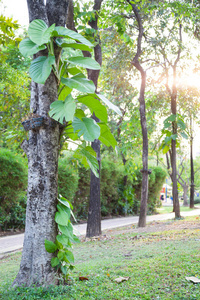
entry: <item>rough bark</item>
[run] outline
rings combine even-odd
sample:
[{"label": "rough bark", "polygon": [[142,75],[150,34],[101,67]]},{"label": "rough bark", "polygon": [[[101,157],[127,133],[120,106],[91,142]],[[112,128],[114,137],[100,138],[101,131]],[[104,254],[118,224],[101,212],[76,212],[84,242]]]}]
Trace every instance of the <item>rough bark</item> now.
[{"label": "rough bark", "polygon": [[141,199],[140,212],[138,226],[141,227],[145,227],[146,225],[147,202],[148,198],[148,173],[149,175],[148,166],[148,142],[147,125],[146,121],[145,102],[145,97],[146,77],[146,73],[144,69],[142,67],[139,61],[139,59],[142,53],[141,45],[143,36],[144,30],[141,17],[139,11],[136,6],[136,5],[131,2],[132,1],[127,0],[127,1],[132,7],[132,9],[134,13],[136,21],[137,21],[139,30],[137,42],[137,51],[133,59],[132,63],[140,73],[141,75],[141,82],[139,99],[140,107],[140,119],[142,131],[143,141],[143,153],[142,155],[143,169],[141,170],[142,174],[142,180]]},{"label": "rough bark", "polygon": [[186,183],[183,187],[183,206],[187,207],[188,205],[187,196],[188,190],[188,186]]},{"label": "rough bark", "polygon": [[[172,189],[173,201],[173,209],[175,213],[175,218],[180,218],[180,208],[178,196],[177,176],[176,156],[176,140],[172,139],[171,144],[171,156],[172,176],[172,181],[173,185]],[[173,84],[171,98],[171,113],[175,115],[176,115],[177,111],[176,112],[177,106],[177,100],[176,102],[177,96],[176,77],[176,64],[173,68]],[[173,121],[172,124],[172,131],[173,135],[177,135],[177,125],[176,121]]]},{"label": "rough bark", "polygon": [[[100,140],[96,140],[92,143],[92,147],[96,153],[99,165],[99,178],[97,178],[91,170],[90,185],[90,195],[88,215],[86,237],[98,236],[101,235],[101,211],[100,188]],[[98,12],[101,8],[101,4],[103,0],[94,0],[94,4],[93,9],[96,13],[94,19],[88,23],[93,29],[98,30]],[[100,38],[98,35],[96,39],[97,44],[94,48],[94,53],[95,59],[101,66],[102,62],[102,54],[101,47]],[[98,79],[100,70],[88,70],[88,79],[92,80],[96,88],[96,93],[97,91]],[[97,123],[100,120],[93,114],[93,118]],[[90,53],[85,52],[84,55],[86,56],[90,56]]]},{"label": "rough bark", "polygon": [[193,137],[191,133],[190,144],[190,162],[191,174],[191,178],[190,193],[190,208],[194,208],[194,186],[195,188],[194,179],[194,171],[193,156]]},{"label": "rough bark", "polygon": [[[24,142],[22,146],[26,152],[28,159],[28,179],[27,200],[26,219],[25,234],[21,264],[19,272],[13,284],[15,286],[25,285],[30,286],[34,284],[39,285],[47,285],[56,283],[55,273],[55,269],[51,267],[50,261],[53,255],[45,250],[44,243],[45,239],[55,241],[57,230],[56,224],[54,219],[56,210],[57,198],[57,169],[58,161],[59,139],[60,131],[59,124],[48,117],[49,108],[51,103],[57,99],[57,84],[55,76],[52,72],[44,85],[32,82],[31,91],[30,110],[44,117],[45,124],[37,130],[29,130],[29,140]],[[48,0],[45,6],[44,1],[31,0],[27,0],[29,12],[29,17],[30,21],[41,18],[49,25],[53,23],[57,25],[65,25],[67,14],[67,1],[60,1]]]}]

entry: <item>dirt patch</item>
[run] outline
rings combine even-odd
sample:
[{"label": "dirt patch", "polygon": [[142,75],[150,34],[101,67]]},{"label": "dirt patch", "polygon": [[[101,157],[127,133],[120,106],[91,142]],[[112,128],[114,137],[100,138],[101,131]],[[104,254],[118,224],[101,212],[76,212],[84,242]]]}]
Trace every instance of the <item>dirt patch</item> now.
[{"label": "dirt patch", "polygon": [[0,232],[0,237],[9,236],[14,235],[21,234],[25,232],[25,230],[23,229],[19,230],[21,229],[14,229],[16,230],[1,231]]}]

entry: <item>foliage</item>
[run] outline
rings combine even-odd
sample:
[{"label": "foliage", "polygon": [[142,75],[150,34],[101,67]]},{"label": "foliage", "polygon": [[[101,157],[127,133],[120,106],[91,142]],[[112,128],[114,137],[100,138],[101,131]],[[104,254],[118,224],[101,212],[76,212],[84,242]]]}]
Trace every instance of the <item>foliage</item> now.
[{"label": "foliage", "polygon": [[[152,173],[149,176],[149,195],[147,203],[147,213],[150,214],[156,212],[156,207],[159,207],[161,203],[160,204],[159,196],[162,186],[165,181],[167,174],[167,172],[162,168],[158,166],[157,167],[153,166],[151,168]],[[140,172],[140,168],[139,165],[137,169],[135,169],[135,175],[134,173],[132,184],[135,191],[136,198],[139,200],[140,199],[141,191],[142,177],[142,173]]]},{"label": "foliage", "polygon": [[119,215],[124,213],[123,209],[123,205],[119,203],[119,189],[120,183],[123,179],[124,172],[123,171],[123,166],[120,166],[119,162],[115,159],[115,160],[108,156],[109,157],[105,157],[102,159],[101,174],[101,210],[102,216],[113,215]]},{"label": "foliage", "polygon": [[25,190],[27,185],[27,164],[25,159],[7,149],[0,148],[0,206],[0,223],[3,230],[10,228],[14,228],[23,227],[25,223],[25,214],[26,194]]},{"label": "foliage", "polygon": [[[95,90],[95,86],[93,82],[86,77],[77,67],[84,68],[88,68],[94,70],[99,70],[100,66],[96,61],[91,58],[78,55],[72,56],[60,55],[56,57],[55,53],[67,48],[72,48],[90,51],[93,46],[90,42],[81,35],[76,32],[60,26],[51,25],[49,28],[43,20],[36,19],[30,23],[28,31],[29,37],[25,39],[20,43],[19,48],[21,52],[24,56],[29,56],[37,53],[42,50],[47,49],[47,56],[39,56],[32,61],[30,67],[29,72],[32,79],[37,83],[44,84],[52,71],[53,71],[57,79],[58,87],[59,100],[54,101],[51,105],[49,115],[57,121],[68,126],[72,127],[74,133],[77,133],[76,140],[82,136],[85,141],[93,141],[99,138],[104,142],[109,134],[111,135],[109,128],[104,126],[103,130],[92,118],[88,118],[79,106],[79,98],[81,105],[83,99],[78,97],[74,98],[71,93],[73,89],[86,94],[82,95],[85,100],[84,105],[88,105],[90,112],[101,115],[103,123],[106,123],[107,113],[102,112],[102,106],[96,105],[97,99],[109,106],[120,114],[120,110],[108,100],[101,95],[94,94]],[[93,163],[92,159],[88,159],[88,152],[85,146],[83,155],[85,155],[87,161],[96,171],[98,164]],[[116,142],[114,138],[109,140],[112,147],[116,147]],[[94,175],[98,176],[97,170]],[[74,74],[74,65],[76,70]],[[75,75],[71,77],[69,75]]]},{"label": "foliage", "polygon": [[51,266],[56,268],[57,272],[61,271],[63,275],[64,281],[68,278],[70,270],[73,270],[74,266],[74,256],[72,252],[73,243],[79,242],[79,240],[73,232],[73,227],[70,220],[71,215],[74,216],[72,211],[73,207],[69,201],[65,198],[60,195],[58,199],[57,211],[55,215],[55,221],[58,225],[59,234],[56,237],[55,244],[53,241],[45,240],[45,248],[47,252],[52,253],[56,252],[56,256],[51,259]]},{"label": "foliage", "polygon": [[70,202],[72,202],[73,205],[73,199],[74,201],[76,190],[77,192],[79,178],[78,171],[76,167],[71,163],[70,162],[70,158],[60,158],[58,164],[58,194],[64,195],[63,196],[63,197],[68,198]]},{"label": "foliage", "polygon": [[[0,44],[6,46],[4,45],[10,44],[14,44],[14,45],[18,43],[21,39],[20,38],[16,38],[15,31],[15,30],[19,28],[19,24],[11,18],[5,17],[2,13],[0,16]],[[1,6],[1,1],[0,4]]]}]

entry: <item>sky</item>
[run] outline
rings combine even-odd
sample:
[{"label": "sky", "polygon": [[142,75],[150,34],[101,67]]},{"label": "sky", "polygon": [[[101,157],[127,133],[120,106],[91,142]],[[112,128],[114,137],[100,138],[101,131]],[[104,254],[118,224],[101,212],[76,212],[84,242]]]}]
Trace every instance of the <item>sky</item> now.
[{"label": "sky", "polygon": [[19,24],[23,26],[28,27],[29,22],[28,13],[27,3],[26,0],[2,0],[3,5],[2,5],[1,9],[2,9],[1,13],[2,13],[8,17],[13,17],[13,19],[18,21]]}]

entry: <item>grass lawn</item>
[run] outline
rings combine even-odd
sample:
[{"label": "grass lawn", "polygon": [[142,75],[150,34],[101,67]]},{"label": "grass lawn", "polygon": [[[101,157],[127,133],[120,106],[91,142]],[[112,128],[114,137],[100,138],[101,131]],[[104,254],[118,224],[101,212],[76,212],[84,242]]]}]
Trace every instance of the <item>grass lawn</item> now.
[{"label": "grass lawn", "polygon": [[[173,210],[173,206],[163,206],[159,208],[157,208],[157,212],[160,214],[162,214],[171,213]],[[180,210],[181,212],[195,210],[188,207],[180,206]],[[195,205],[197,206],[194,207],[199,208],[200,208],[200,206]]]},{"label": "grass lawn", "polygon": [[[106,299],[112,300],[139,299],[165,299],[196,300],[200,299],[200,284],[194,284],[186,280],[185,276],[195,276],[200,278],[200,226],[199,217],[191,217],[185,220],[158,222],[154,225],[149,225],[144,229],[138,229],[130,226],[126,228],[121,228],[105,232],[106,235],[99,239],[89,240],[76,245],[74,249],[76,261],[76,268],[71,275],[71,279],[68,286],[63,286],[44,288],[19,288],[15,290],[9,288],[19,268],[21,253],[13,254],[0,260],[0,299],[6,300],[25,299],[60,299],[58,300],[83,299],[99,300]],[[129,279],[121,283],[114,281],[120,276],[129,277]],[[79,276],[84,276],[88,278],[88,281],[79,281]]]}]

